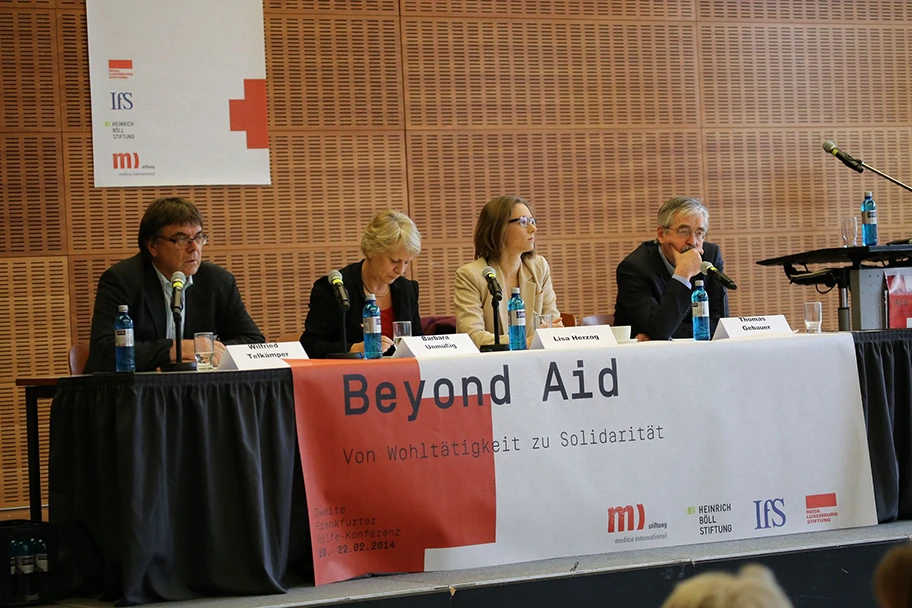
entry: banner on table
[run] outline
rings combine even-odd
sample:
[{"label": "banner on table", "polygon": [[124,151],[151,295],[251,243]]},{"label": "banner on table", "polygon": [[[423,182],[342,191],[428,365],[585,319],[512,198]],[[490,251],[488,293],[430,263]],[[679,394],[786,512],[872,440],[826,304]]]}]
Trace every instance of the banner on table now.
[{"label": "banner on table", "polygon": [[293,363],[299,443],[306,486],[317,584],[332,582],[366,574],[466,568],[531,560],[877,524],[873,488],[852,339],[848,334],[760,338],[746,341],[649,343],[572,351],[528,351],[421,360],[368,361],[301,365]]},{"label": "banner on table", "polygon": [[174,0],[86,0],[93,132],[94,182],[95,187],[243,184],[270,184],[263,9],[261,0],[210,0],[189,2]]}]

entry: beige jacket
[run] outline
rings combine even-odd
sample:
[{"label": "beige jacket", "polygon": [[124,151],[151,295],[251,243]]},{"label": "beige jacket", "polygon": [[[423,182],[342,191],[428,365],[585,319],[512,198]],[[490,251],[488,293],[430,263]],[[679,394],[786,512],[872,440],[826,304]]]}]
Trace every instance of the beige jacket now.
[{"label": "beige jacket", "polygon": [[[502,270],[498,263],[488,264],[485,259],[480,258],[459,268],[456,273],[454,302],[456,310],[456,328],[458,333],[467,333],[477,346],[494,343],[492,300],[482,270],[489,265],[494,269],[502,288],[505,284]],[[549,265],[543,256],[537,254],[534,258],[525,260],[520,269],[520,294],[525,304],[527,337],[533,335],[534,331],[533,313],[552,314],[555,322],[560,319],[560,314],[556,306],[556,299],[552,284]],[[506,336],[508,319],[507,306],[510,294],[505,292],[504,297],[498,308],[501,326],[501,343],[508,343]]]}]

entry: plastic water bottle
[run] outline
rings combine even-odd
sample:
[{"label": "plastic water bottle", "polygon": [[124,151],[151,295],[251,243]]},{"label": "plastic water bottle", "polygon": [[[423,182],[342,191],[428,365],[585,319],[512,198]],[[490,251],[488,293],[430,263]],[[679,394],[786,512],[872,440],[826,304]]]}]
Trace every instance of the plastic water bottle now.
[{"label": "plastic water bottle", "polygon": [[135,358],[134,347],[133,322],[128,313],[128,305],[121,305],[118,307],[119,313],[115,322],[115,334],[116,372],[135,372]]},{"label": "plastic water bottle", "polygon": [[33,592],[38,593],[42,593],[46,591],[48,587],[48,578],[47,576],[49,568],[47,549],[47,544],[44,538],[31,538],[31,544],[34,555],[34,575],[35,583],[33,586]]},{"label": "plastic water bottle", "polygon": [[708,295],[704,288],[704,284],[702,280],[695,280],[695,288],[692,294],[692,315],[693,337],[695,340],[706,341],[710,340],[709,301]]},{"label": "plastic water bottle", "polygon": [[9,597],[16,597],[18,594],[18,589],[16,573],[17,555],[18,548],[17,547],[18,543],[15,539],[10,541],[8,550],[10,556],[9,563],[10,569],[9,574],[10,588]]},{"label": "plastic water bottle", "polygon": [[861,206],[862,224],[862,245],[867,246],[877,245],[878,240],[877,229],[876,202],[874,201],[872,192],[867,191],[864,200]]},{"label": "plastic water bottle", "polygon": [[367,300],[362,312],[363,323],[364,353],[365,358],[370,359],[382,358],[381,315],[380,310],[376,302],[376,296],[373,294],[366,294],[366,300]]},{"label": "plastic water bottle", "polygon": [[526,323],[524,302],[520,296],[520,292],[519,288],[513,288],[511,292],[511,297],[508,303],[509,327],[509,344],[510,350],[522,350],[526,349]]},{"label": "plastic water bottle", "polygon": [[22,539],[12,542],[10,549],[15,556],[17,584],[18,590],[20,596],[27,596],[33,594],[32,585],[32,577],[34,569],[34,558],[28,541]]}]

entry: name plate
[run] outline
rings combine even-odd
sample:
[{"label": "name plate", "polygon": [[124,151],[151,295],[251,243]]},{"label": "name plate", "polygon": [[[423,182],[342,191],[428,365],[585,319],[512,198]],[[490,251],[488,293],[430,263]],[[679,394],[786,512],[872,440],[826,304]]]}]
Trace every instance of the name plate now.
[{"label": "name plate", "polygon": [[592,325],[594,326],[556,327],[536,330],[530,349],[545,349],[549,350],[564,349],[574,349],[590,347],[601,347],[618,344],[616,339],[609,325]]},{"label": "name plate", "polygon": [[470,354],[479,352],[471,338],[465,333],[457,334],[441,334],[435,335],[402,337],[392,358],[425,358],[450,356],[456,354]]},{"label": "name plate", "polygon": [[729,338],[741,338],[760,335],[791,335],[792,331],[784,315],[752,316],[728,318],[720,319],[713,337],[714,341]]},{"label": "name plate", "polygon": [[300,342],[287,342],[277,343],[269,343],[234,345],[226,345],[226,351],[223,355],[216,370],[236,370],[267,369],[289,367],[283,359],[309,359]]}]

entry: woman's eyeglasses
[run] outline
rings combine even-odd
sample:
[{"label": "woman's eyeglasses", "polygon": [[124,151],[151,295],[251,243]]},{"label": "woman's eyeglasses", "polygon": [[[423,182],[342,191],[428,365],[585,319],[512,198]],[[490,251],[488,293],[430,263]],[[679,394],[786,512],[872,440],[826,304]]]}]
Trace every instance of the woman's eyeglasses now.
[{"label": "woman's eyeglasses", "polygon": [[519,217],[508,220],[508,223],[518,223],[521,227],[526,228],[530,225],[535,226],[536,224],[536,220],[534,217],[524,216]]}]

